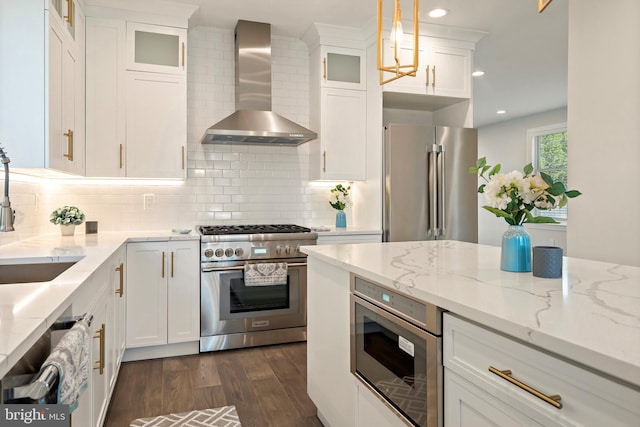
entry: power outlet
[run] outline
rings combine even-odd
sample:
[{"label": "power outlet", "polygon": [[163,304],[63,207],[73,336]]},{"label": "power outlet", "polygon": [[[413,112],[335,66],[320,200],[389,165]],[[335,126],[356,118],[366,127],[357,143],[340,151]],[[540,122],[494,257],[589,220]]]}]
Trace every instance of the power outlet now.
[{"label": "power outlet", "polygon": [[143,197],[143,209],[146,210],[150,209],[153,207],[154,199],[154,195],[152,194],[144,194]]}]

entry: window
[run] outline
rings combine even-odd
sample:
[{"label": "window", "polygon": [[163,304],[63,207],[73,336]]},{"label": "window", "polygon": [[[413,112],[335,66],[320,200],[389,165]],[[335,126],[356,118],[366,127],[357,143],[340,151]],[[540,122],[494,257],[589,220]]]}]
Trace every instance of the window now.
[{"label": "window", "polygon": [[[543,172],[551,176],[556,181],[560,181],[567,185],[567,136],[566,123],[564,123],[541,128],[529,129],[527,133],[529,142],[531,145],[531,162],[536,173]],[[567,220],[567,206],[553,210],[536,210],[535,215],[541,215],[551,217],[562,223]]]}]

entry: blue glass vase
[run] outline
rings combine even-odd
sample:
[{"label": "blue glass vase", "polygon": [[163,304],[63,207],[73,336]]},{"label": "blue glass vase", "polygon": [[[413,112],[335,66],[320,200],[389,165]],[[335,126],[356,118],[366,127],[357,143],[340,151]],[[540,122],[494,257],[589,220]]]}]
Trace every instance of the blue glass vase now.
[{"label": "blue glass vase", "polygon": [[346,215],[344,211],[343,210],[339,210],[336,214],[336,228],[344,228],[347,226],[346,222]]},{"label": "blue glass vase", "polygon": [[501,252],[501,269],[505,271],[516,272],[531,272],[531,247],[530,238],[522,225],[509,225],[507,231],[503,234]]}]

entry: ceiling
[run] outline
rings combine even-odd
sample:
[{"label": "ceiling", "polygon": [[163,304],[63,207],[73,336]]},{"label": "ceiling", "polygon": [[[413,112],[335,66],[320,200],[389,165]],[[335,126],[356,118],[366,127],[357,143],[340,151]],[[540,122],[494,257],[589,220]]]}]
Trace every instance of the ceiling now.
[{"label": "ceiling", "polygon": [[[566,106],[567,90],[568,0],[555,0],[541,14],[537,13],[537,0],[423,0],[420,4],[421,22],[482,30],[489,33],[478,42],[474,56],[474,68],[485,71],[485,75],[474,79],[474,126],[478,127],[535,113]],[[231,2],[220,0],[176,0],[185,3],[196,4],[200,6],[191,19],[190,26],[199,25],[233,29],[238,19],[271,23],[274,34],[301,38],[313,22],[361,28],[375,20],[377,4],[376,0],[239,0]],[[442,7],[451,11],[444,18],[436,19],[426,17],[426,12],[435,7]],[[411,0],[400,0],[405,19],[411,16],[412,4]],[[385,10],[392,8],[392,0],[384,0]],[[506,110],[507,114],[497,115],[496,110]]]}]

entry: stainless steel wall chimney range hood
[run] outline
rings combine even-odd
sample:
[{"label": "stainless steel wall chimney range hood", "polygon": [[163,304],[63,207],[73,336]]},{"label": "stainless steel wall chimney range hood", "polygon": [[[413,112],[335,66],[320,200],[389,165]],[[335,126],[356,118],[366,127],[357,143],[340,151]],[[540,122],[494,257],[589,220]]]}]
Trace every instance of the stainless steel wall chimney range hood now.
[{"label": "stainless steel wall chimney range hood", "polygon": [[238,20],[235,30],[235,64],[236,112],[207,129],[202,139],[202,143],[273,145],[285,145],[294,146],[317,138],[317,134],[271,111],[271,33],[269,24]]}]

